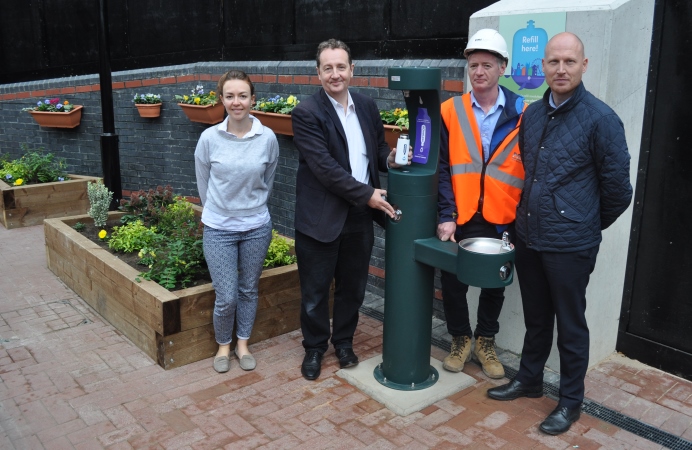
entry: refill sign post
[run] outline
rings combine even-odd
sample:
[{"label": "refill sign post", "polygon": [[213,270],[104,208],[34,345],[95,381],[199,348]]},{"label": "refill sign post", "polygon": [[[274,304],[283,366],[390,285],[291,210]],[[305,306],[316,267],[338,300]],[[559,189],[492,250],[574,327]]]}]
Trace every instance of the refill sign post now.
[{"label": "refill sign post", "polygon": [[554,35],[565,31],[566,12],[554,13],[530,14],[500,16],[499,32],[508,44],[509,60],[504,76],[500,78],[500,84],[521,96],[529,103],[541,99],[547,88],[542,66],[542,61],[548,40]]}]

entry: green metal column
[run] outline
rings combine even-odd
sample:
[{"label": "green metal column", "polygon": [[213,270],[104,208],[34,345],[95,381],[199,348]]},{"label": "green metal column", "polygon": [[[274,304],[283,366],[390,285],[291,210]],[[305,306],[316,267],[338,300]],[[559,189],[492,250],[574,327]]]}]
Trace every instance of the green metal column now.
[{"label": "green metal column", "polygon": [[417,136],[416,120],[420,108],[425,108],[430,119],[425,138],[431,140],[427,164],[415,163],[402,169],[390,169],[388,177],[388,201],[402,212],[399,221],[389,219],[386,228],[385,263],[385,306],[383,340],[383,363],[374,370],[374,377],[384,386],[401,390],[419,390],[433,385],[440,376],[430,364],[430,356],[434,267],[418,262],[414,259],[414,240],[434,237],[436,232],[439,142],[441,121],[439,92],[441,84],[441,71],[435,68],[404,68],[398,67],[388,69],[389,89],[402,90],[410,118],[409,135],[412,149],[416,149],[415,143],[423,136]]}]

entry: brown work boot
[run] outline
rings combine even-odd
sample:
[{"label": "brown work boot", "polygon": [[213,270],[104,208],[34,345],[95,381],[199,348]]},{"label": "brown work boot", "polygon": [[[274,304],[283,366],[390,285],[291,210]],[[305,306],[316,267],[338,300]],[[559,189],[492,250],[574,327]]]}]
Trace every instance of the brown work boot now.
[{"label": "brown work boot", "polygon": [[481,364],[483,372],[489,377],[495,379],[499,379],[505,377],[505,371],[497,356],[495,349],[495,341],[494,337],[489,337],[477,336],[476,343],[473,353],[473,358]]},{"label": "brown work boot", "polygon": [[467,336],[452,337],[451,350],[449,355],[444,359],[443,364],[444,369],[453,372],[461,372],[466,362],[470,361],[471,357],[471,339]]}]

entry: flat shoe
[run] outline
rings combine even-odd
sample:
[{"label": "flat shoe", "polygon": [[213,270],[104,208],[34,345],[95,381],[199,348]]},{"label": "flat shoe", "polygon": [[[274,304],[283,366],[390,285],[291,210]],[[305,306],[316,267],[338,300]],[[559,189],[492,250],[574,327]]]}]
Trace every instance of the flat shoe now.
[{"label": "flat shoe", "polygon": [[230,360],[228,356],[218,356],[214,358],[213,365],[213,369],[219,373],[224,373],[229,371],[230,367]]},{"label": "flat shoe", "polygon": [[242,370],[249,371],[255,369],[256,365],[256,361],[252,355],[250,354],[245,355],[241,357],[238,354],[236,350],[234,354],[238,357],[239,363],[240,366]]}]

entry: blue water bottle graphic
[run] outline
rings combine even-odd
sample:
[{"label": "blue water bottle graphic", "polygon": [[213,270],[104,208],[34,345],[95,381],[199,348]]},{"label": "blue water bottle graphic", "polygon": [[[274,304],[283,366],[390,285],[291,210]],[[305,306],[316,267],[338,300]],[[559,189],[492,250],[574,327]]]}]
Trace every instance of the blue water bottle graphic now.
[{"label": "blue water bottle graphic", "polygon": [[541,28],[534,28],[534,20],[528,20],[526,29],[520,29],[514,34],[512,48],[512,61],[510,69],[511,76],[514,81],[518,85],[520,90],[525,89],[534,89],[542,85],[545,78],[542,69],[542,62],[541,62],[548,39],[546,31]]}]

